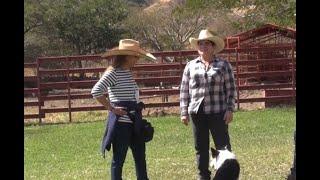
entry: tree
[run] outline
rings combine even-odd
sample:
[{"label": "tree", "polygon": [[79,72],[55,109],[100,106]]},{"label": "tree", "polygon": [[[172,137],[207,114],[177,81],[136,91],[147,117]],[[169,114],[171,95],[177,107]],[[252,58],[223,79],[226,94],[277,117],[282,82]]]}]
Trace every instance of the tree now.
[{"label": "tree", "polygon": [[125,23],[127,26],[131,37],[138,39],[141,39],[143,43],[147,45],[153,49],[158,51],[171,50],[180,50],[185,48],[188,44],[188,39],[192,36],[202,28],[206,26],[207,20],[202,18],[201,11],[191,12],[183,8],[180,3],[165,4],[167,5],[155,4],[152,8],[148,8],[143,10],[139,9],[135,11],[133,10],[131,14]]},{"label": "tree", "polygon": [[24,7],[24,35],[25,35],[35,29],[43,25],[43,17],[46,10],[46,8],[42,5],[42,1],[40,0],[25,0]]},{"label": "tree", "polygon": [[[247,30],[266,23],[273,23],[282,26],[286,26],[295,27],[296,21],[295,22],[296,6],[296,0],[222,0],[186,0],[186,5],[191,8],[196,9],[218,9],[222,12],[231,14],[233,14],[224,20],[230,21],[234,26],[239,31]],[[241,12],[237,18],[237,12]]]},{"label": "tree", "polygon": [[61,3],[57,2],[55,6],[52,8],[50,13],[47,18],[50,22],[50,26],[47,26],[47,32],[53,31],[54,34],[65,42],[71,44],[75,54],[87,54],[101,52],[105,50],[105,48],[109,48],[117,44],[121,34],[126,31],[120,27],[120,23],[127,15],[127,10],[125,4],[120,0],[81,0],[83,1],[75,0],[69,0],[67,1],[59,0],[65,3]]},{"label": "tree", "polygon": [[50,10],[52,6],[53,1],[49,0],[25,0],[24,7],[24,62],[34,62],[37,57],[41,56],[70,54],[72,50],[70,50],[69,45],[65,43],[58,38],[51,32],[46,32],[45,28],[46,29],[52,29],[45,27],[50,26],[49,22],[46,17],[47,17]]},{"label": "tree", "polygon": [[[117,44],[122,35],[126,30],[121,27],[121,22],[128,15],[126,3],[122,0],[26,0],[25,7],[25,54],[29,55],[28,59],[41,55],[70,55],[74,54],[78,55],[93,54],[104,52],[106,48],[111,48]],[[76,66],[80,68],[82,67],[82,62],[78,60]],[[36,50],[32,48],[37,48],[37,52]],[[83,76],[84,74],[79,75]]]},{"label": "tree", "polygon": [[38,35],[51,40],[54,39],[58,42],[71,45],[73,54],[83,54],[98,53],[103,51],[107,48],[111,48],[117,44],[120,37],[126,31],[121,27],[121,22],[128,15],[126,3],[122,0],[44,0],[26,0],[25,5],[25,35],[32,31],[31,36]]}]

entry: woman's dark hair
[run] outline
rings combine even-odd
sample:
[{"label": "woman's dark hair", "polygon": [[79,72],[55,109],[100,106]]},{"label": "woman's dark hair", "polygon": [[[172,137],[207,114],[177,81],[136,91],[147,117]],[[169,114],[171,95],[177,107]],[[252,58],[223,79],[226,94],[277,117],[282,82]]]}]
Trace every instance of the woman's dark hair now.
[{"label": "woman's dark hair", "polygon": [[117,68],[121,67],[126,61],[126,56],[128,55],[117,55],[113,57],[112,62],[113,60],[112,65],[109,66],[106,71],[110,71]]}]

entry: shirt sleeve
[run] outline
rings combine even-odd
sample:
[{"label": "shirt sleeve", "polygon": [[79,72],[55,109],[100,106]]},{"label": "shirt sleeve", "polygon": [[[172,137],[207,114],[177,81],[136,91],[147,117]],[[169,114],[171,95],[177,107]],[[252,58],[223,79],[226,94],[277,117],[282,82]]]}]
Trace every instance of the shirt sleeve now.
[{"label": "shirt sleeve", "polygon": [[96,84],[94,86],[91,91],[92,96],[95,98],[102,96],[105,94],[107,94],[107,87],[110,87],[115,85],[116,83],[116,72],[113,70],[109,71],[106,71]]},{"label": "shirt sleeve", "polygon": [[226,61],[226,72],[224,73],[225,83],[226,92],[227,100],[227,110],[234,111],[235,111],[235,100],[237,96],[237,93],[236,88],[234,75],[232,67],[230,63]]},{"label": "shirt sleeve", "polygon": [[182,78],[180,89],[180,106],[181,116],[187,116],[188,114],[188,106],[190,99],[189,91],[189,87],[190,71],[188,66],[189,64],[188,62],[187,65],[186,65],[183,73]]}]

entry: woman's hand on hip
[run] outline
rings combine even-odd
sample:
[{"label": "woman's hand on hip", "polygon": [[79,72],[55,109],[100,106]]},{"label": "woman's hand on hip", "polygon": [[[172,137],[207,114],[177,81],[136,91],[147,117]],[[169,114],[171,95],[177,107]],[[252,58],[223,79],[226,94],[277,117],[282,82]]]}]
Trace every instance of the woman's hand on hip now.
[{"label": "woman's hand on hip", "polygon": [[127,115],[127,111],[125,109],[127,108],[123,107],[111,107],[110,111],[117,115],[124,116],[122,115]]}]

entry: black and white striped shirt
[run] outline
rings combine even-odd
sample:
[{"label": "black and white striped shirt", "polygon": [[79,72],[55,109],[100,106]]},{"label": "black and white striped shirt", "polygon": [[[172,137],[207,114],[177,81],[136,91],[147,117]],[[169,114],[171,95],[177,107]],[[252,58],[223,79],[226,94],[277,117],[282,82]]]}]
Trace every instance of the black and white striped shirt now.
[{"label": "black and white striped shirt", "polygon": [[[110,102],[123,101],[138,101],[139,99],[139,90],[137,85],[130,70],[120,69],[122,68],[119,68],[108,71],[106,71],[97,83],[96,83],[91,91],[91,93],[94,98],[102,96],[108,93],[108,97]],[[126,115],[120,117],[118,121],[121,122],[127,122],[132,123],[131,119]]]}]

